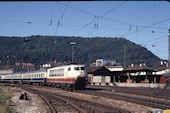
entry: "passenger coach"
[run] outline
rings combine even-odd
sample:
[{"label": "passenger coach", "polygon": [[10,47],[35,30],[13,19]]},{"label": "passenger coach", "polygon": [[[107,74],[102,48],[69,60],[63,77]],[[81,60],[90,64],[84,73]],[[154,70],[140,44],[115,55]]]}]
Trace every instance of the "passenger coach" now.
[{"label": "passenger coach", "polygon": [[40,70],[36,71],[30,71],[29,73],[29,71],[22,74],[22,83],[38,84],[41,85],[39,84],[44,85],[46,82],[46,70]]}]

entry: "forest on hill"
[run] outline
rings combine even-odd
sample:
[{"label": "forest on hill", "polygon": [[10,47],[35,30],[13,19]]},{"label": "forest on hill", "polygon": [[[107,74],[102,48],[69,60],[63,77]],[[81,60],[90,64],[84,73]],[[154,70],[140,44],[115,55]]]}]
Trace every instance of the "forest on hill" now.
[{"label": "forest on hill", "polygon": [[126,64],[129,65],[133,63],[134,64],[144,63],[149,66],[151,66],[155,63],[161,60],[161,59],[148,50],[146,48],[136,44],[128,40],[123,38],[99,37],[89,38],[81,37],[77,37],[55,36],[42,36],[36,35],[38,36],[20,37],[12,37],[0,36],[0,65],[15,64],[15,62],[29,62],[34,64],[38,66],[44,63],[46,63],[50,61],[57,61],[64,62],[64,61],[68,62],[72,60],[71,53],[72,55],[72,49],[71,42],[75,42],[74,49],[74,61],[78,63],[89,64],[93,62],[97,59],[105,59],[114,60],[121,64],[122,66],[124,63],[124,52],[125,54],[124,48],[126,48]]}]

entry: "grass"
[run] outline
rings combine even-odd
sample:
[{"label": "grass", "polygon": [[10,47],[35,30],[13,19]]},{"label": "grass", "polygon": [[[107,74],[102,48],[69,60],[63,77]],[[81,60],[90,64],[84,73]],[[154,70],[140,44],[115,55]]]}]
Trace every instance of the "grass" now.
[{"label": "grass", "polygon": [[4,87],[8,89],[5,91],[7,92],[3,91],[2,86],[0,86],[0,113],[11,113],[11,111],[9,107],[9,105],[7,105],[7,101],[9,101],[11,99],[12,95],[12,94],[11,90],[7,87]]}]

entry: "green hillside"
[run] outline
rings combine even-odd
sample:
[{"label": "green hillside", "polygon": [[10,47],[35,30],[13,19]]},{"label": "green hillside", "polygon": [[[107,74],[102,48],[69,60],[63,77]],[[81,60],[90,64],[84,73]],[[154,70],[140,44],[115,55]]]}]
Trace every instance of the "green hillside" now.
[{"label": "green hillside", "polygon": [[71,61],[71,47],[70,42],[76,42],[75,49],[75,56],[74,60],[79,63],[89,64],[100,58],[107,59],[115,60],[123,65],[124,57],[124,45],[126,45],[126,59],[127,65],[131,64],[131,63],[135,64],[144,63],[150,66],[151,66],[155,63],[161,60],[161,59],[156,56],[145,48],[141,46],[122,38],[102,38],[98,37],[92,38],[72,37],[56,36],[41,36],[19,37],[5,37],[1,36],[0,39],[0,65],[13,64],[18,61],[30,62],[36,64],[36,65],[40,65],[47,62],[56,60],[57,61],[67,61],[65,62]]}]

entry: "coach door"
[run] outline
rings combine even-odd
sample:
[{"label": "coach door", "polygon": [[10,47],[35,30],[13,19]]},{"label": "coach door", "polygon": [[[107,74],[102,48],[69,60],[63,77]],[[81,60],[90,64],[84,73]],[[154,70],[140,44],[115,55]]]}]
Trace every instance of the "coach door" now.
[{"label": "coach door", "polygon": [[71,67],[67,67],[69,68],[66,70],[66,77],[68,77],[70,75],[71,71]]},{"label": "coach door", "polygon": [[105,77],[106,76],[102,76],[101,81],[103,83],[105,83],[106,82]]}]

